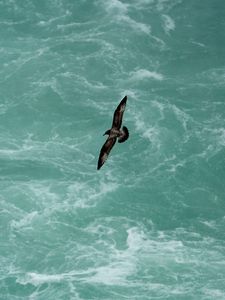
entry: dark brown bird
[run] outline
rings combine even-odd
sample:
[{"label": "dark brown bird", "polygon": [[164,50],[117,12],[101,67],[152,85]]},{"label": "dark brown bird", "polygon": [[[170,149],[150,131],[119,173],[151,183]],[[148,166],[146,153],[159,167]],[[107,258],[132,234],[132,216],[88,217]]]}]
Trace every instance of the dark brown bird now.
[{"label": "dark brown bird", "polygon": [[104,134],[109,136],[101,149],[98,161],[98,164],[97,169],[99,170],[105,162],[109,154],[117,139],[118,137],[118,142],[121,143],[127,140],[129,136],[129,132],[127,128],[128,127],[123,126],[121,130],[123,114],[125,110],[127,98],[127,96],[125,96],[121,101],[114,113],[112,125],[111,129],[107,130]]}]

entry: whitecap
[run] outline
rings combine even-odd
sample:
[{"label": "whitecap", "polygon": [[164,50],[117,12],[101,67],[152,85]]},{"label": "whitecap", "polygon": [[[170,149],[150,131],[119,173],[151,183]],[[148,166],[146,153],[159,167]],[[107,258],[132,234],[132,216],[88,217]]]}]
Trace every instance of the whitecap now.
[{"label": "whitecap", "polygon": [[138,251],[143,248],[143,246],[147,240],[147,238],[142,230],[141,230],[137,227],[132,227],[127,230],[128,237],[127,235],[127,244],[129,252],[134,253]]},{"label": "whitecap", "polygon": [[8,109],[8,105],[2,104],[0,104],[0,115],[2,115],[6,113]]},{"label": "whitecap", "polygon": [[[158,129],[154,127],[150,127],[146,129],[143,132],[142,136],[150,141],[151,143],[155,145],[159,145],[158,150],[160,147],[159,138],[160,134]],[[144,126],[143,124],[142,126]]]},{"label": "whitecap", "polygon": [[90,283],[98,283],[108,285],[127,285],[127,281],[126,278],[133,273],[134,267],[132,262],[126,261],[122,261],[121,259],[121,261],[109,263],[108,265],[96,268],[96,273],[90,277],[88,278],[87,282]]},{"label": "whitecap", "polygon": [[157,0],[157,4],[156,6],[158,11],[168,11],[176,5],[182,2],[184,0],[172,0],[174,1],[168,0]]},{"label": "whitecap", "polygon": [[104,8],[105,6],[106,11],[111,13],[119,15],[117,14],[121,14],[120,15],[127,13],[128,9],[128,4],[126,4],[118,0],[112,0],[108,1],[101,2],[104,3]]},{"label": "whitecap", "polygon": [[76,208],[86,208],[95,207],[97,203],[97,201],[101,199],[104,195],[108,195],[109,193],[115,191],[118,187],[120,185],[115,182],[108,182],[100,181],[100,183],[96,185],[95,184],[95,188],[92,188],[90,184],[87,182],[88,183],[81,182],[77,182],[69,186],[67,195],[69,200],[72,199],[73,203],[74,202],[73,206]]},{"label": "whitecap", "polygon": [[202,290],[207,298],[204,299],[225,299],[225,294],[224,290],[220,289],[210,288],[203,288]]},{"label": "whitecap", "polygon": [[213,84],[220,84],[224,85],[225,81],[225,68],[221,67],[223,68],[213,68],[203,72],[197,75],[197,77],[204,80],[207,79]]},{"label": "whitecap", "polygon": [[132,228],[127,230],[128,235],[127,240],[127,248],[124,250],[117,250],[115,245],[111,246],[110,261],[107,265],[102,266],[95,268],[95,274],[92,275],[87,279],[88,283],[99,283],[107,285],[121,285],[119,286],[127,285],[127,278],[136,272],[138,259],[137,253],[143,245],[143,238],[142,233],[139,233],[137,228]]},{"label": "whitecap", "polygon": [[44,26],[48,26],[56,21],[61,20],[59,19],[64,19],[72,14],[71,13],[71,12],[67,10],[65,13],[65,14],[59,16],[54,18],[51,18],[47,20],[42,20],[37,23],[37,25],[42,27]]},{"label": "whitecap", "polygon": [[139,2],[138,0],[136,4],[135,2],[136,7],[139,8],[139,7],[142,8],[144,8],[142,7],[148,4],[152,4],[156,1],[154,0],[139,0]]},{"label": "whitecap", "polygon": [[53,283],[62,281],[64,278],[64,274],[48,275],[50,274],[42,274],[33,272],[29,272],[22,278],[18,278],[16,281],[21,284],[25,285],[29,283],[35,286],[38,286],[45,283]]},{"label": "whitecap", "polygon": [[137,21],[131,18],[128,14],[128,8],[131,7],[127,4],[120,2],[122,1],[116,0],[112,0],[110,1],[104,1],[104,7],[107,13],[110,14],[115,21],[121,24],[126,24],[136,31],[141,32],[148,34],[150,34],[151,30],[151,26]]},{"label": "whitecap", "polygon": [[218,141],[219,145],[224,146],[225,146],[225,128],[220,128],[217,130],[218,134]]},{"label": "whitecap", "polygon": [[[168,169],[168,171],[172,173],[176,173],[177,169],[178,169],[184,166],[185,165],[185,161],[182,161],[177,163],[171,164],[171,165]],[[175,156],[174,159],[176,158]]]},{"label": "whitecap", "polygon": [[155,126],[156,125],[151,125],[143,120],[143,117],[141,113],[134,112],[130,114],[134,115],[133,116],[134,123],[136,128],[136,130],[142,137],[146,139],[153,145],[154,145],[154,148],[159,149],[161,146],[160,132],[160,128]]},{"label": "whitecap", "polygon": [[225,128],[216,128],[216,129],[209,127],[210,128],[205,128],[201,131],[197,132],[198,137],[205,142],[205,136],[207,136],[207,144],[202,152],[197,155],[200,157],[201,157],[209,159],[209,158],[214,156],[215,155],[224,148],[225,144]]},{"label": "whitecap", "polygon": [[153,79],[158,80],[160,81],[164,79],[164,76],[161,74],[154,71],[150,71],[145,69],[139,69],[130,73],[130,80],[135,80],[135,81],[137,80],[138,81],[146,79]]},{"label": "whitecap", "polygon": [[168,34],[171,32],[169,31],[174,31],[175,29],[175,21],[168,15],[164,15],[163,13],[162,18],[164,31]]},{"label": "whitecap", "polygon": [[57,28],[60,29],[65,30],[63,29],[71,28],[76,27],[74,28],[79,27],[87,24],[91,24],[91,22],[83,23],[75,22],[71,22],[73,23],[63,24],[57,25]]},{"label": "whitecap", "polygon": [[151,26],[140,22],[138,22],[134,20],[128,16],[126,15],[122,15],[117,17],[119,21],[122,21],[123,23],[127,23],[133,30],[141,32],[148,34],[152,33],[151,32]]},{"label": "whitecap", "polygon": [[201,221],[201,223],[210,228],[215,229],[217,225],[215,221]]},{"label": "whitecap", "polygon": [[177,105],[173,105],[171,106],[173,111],[175,115],[178,120],[179,121],[181,122],[184,129],[187,130],[187,124],[190,119],[190,116],[185,112],[181,109],[176,106]]},{"label": "whitecap", "polygon": [[23,218],[18,221],[12,220],[11,223],[11,227],[15,229],[19,229],[21,228],[30,226],[33,220],[38,214],[38,212],[36,211],[29,213],[24,216]]},{"label": "whitecap", "polygon": [[206,48],[206,45],[202,43],[194,41],[194,40],[191,41],[192,43],[193,44],[203,48]]}]

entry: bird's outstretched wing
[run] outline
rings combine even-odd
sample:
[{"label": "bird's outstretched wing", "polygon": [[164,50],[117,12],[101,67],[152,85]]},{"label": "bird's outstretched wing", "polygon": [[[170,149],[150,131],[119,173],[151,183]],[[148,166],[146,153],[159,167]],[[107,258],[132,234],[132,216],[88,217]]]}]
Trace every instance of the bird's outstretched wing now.
[{"label": "bird's outstretched wing", "polygon": [[116,137],[114,138],[110,138],[110,135],[108,138],[101,149],[98,161],[98,164],[97,169],[99,170],[105,162],[110,152],[116,141]]},{"label": "bird's outstretched wing", "polygon": [[117,108],[116,109],[114,113],[112,125],[112,128],[115,128],[119,130],[121,126],[122,122],[123,114],[125,110],[127,98],[127,96],[125,96],[121,101]]}]

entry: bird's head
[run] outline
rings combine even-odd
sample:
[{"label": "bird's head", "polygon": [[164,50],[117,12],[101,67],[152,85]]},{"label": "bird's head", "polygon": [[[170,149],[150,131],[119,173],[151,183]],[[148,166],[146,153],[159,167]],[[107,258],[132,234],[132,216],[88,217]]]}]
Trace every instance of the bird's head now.
[{"label": "bird's head", "polygon": [[110,130],[108,130],[102,135],[104,136],[105,135],[109,135],[110,134]]}]

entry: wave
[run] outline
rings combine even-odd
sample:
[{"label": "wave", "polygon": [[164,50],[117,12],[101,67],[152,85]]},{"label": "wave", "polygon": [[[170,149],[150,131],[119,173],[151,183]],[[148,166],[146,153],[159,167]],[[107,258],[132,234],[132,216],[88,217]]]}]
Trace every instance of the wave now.
[{"label": "wave", "polygon": [[223,85],[225,82],[225,68],[221,67],[223,68],[212,68],[197,75],[197,78],[201,80],[209,80],[208,85],[210,84],[215,85]]},{"label": "wave", "polygon": [[101,3],[103,4],[104,2],[104,7],[108,13],[112,13],[116,15],[122,15],[127,13],[129,5],[118,0],[113,0],[111,1],[105,1]]},{"label": "wave", "polygon": [[111,1],[107,1],[101,2],[103,6],[106,11],[110,15],[113,20],[121,25],[125,24],[132,28],[133,30],[137,32],[141,32],[146,34],[150,34],[151,30],[150,24],[146,24],[135,20],[129,16],[129,10],[131,7],[131,5],[126,4],[118,0],[113,0]]},{"label": "wave", "polygon": [[110,194],[110,193],[115,191],[119,186],[119,184],[115,182],[108,182],[100,181],[98,185],[97,185],[93,188],[90,183],[78,182],[76,182],[68,187],[68,193],[67,191],[68,200],[74,202],[72,206],[75,208],[89,208],[94,207],[98,204],[96,203],[105,196]]},{"label": "wave", "polygon": [[164,31],[168,34],[171,32],[169,31],[174,31],[175,29],[175,22],[170,16],[162,14],[164,15],[162,15],[163,25]]},{"label": "wave", "polygon": [[23,285],[30,284],[37,286],[41,285],[45,283],[56,283],[61,281],[64,280],[65,276],[64,274],[58,274],[60,275],[54,274],[55,275],[47,274],[43,274],[32,272],[28,272],[23,279],[21,275],[17,280],[17,282]]},{"label": "wave", "polygon": [[18,221],[13,220],[11,221],[11,225],[12,229],[16,229],[17,230],[23,228],[21,229],[25,228],[27,229],[28,228],[33,228],[31,227],[32,225],[32,221],[38,216],[38,212],[37,211],[33,211],[33,212],[26,214],[23,218]]},{"label": "wave", "polygon": [[161,74],[154,71],[150,71],[145,69],[138,69],[140,70],[132,71],[130,74],[130,80],[140,81],[141,80],[149,79],[153,79],[161,81],[164,79],[164,76]]}]

